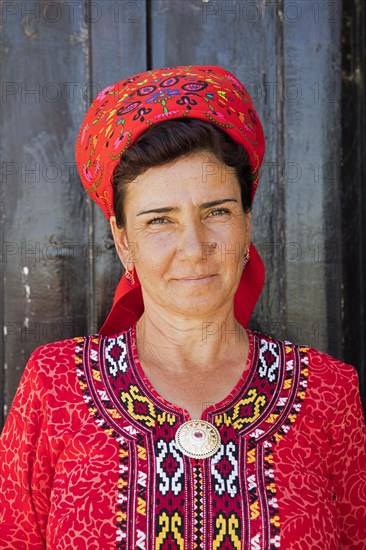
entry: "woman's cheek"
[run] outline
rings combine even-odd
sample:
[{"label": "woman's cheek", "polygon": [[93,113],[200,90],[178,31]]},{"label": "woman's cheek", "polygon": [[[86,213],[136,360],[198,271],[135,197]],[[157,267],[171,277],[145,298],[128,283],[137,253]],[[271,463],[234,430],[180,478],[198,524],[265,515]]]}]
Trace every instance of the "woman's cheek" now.
[{"label": "woman's cheek", "polygon": [[158,264],[168,255],[174,251],[174,239],[170,238],[165,234],[159,233],[154,235],[150,235],[150,238],[143,242],[139,244],[139,254],[140,258],[145,260],[145,262],[149,267]]}]

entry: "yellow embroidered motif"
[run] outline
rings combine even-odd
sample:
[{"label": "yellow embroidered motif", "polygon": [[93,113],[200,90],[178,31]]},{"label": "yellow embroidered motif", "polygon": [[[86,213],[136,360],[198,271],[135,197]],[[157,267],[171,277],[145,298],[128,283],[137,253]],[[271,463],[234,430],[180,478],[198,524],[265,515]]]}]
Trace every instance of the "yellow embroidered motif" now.
[{"label": "yellow embroidered motif", "polygon": [[94,380],[98,381],[102,381],[101,380],[100,372],[98,370],[92,369],[92,375],[94,379]]},{"label": "yellow embroidered motif", "polygon": [[247,460],[248,464],[255,462],[256,458],[256,449],[254,448],[250,450],[249,450],[247,454]]},{"label": "yellow embroidered motif", "polygon": [[180,550],[184,550],[184,540],[180,533],[183,522],[181,517],[176,511],[172,516],[168,516],[166,512],[163,512],[158,518],[158,524],[161,528],[156,538],[156,544],[155,548],[158,550],[165,546],[165,542],[169,533],[172,534],[177,546],[175,547]]},{"label": "yellow embroidered motif", "polygon": [[127,482],[120,478],[119,477],[117,485],[118,489],[123,489],[127,486]]},{"label": "yellow embroidered motif", "polygon": [[168,413],[164,411],[163,411],[157,415],[157,422],[159,425],[163,425],[167,422],[168,423],[173,427],[176,422],[176,415]]},{"label": "yellow embroidered motif", "polygon": [[279,415],[277,414],[270,414],[268,418],[266,420],[267,423],[274,423],[277,419]]},{"label": "yellow embroidered motif", "polygon": [[[111,111],[107,117],[106,121],[107,119],[107,121],[111,118],[112,118],[115,113],[116,113],[117,109],[115,109]],[[127,94],[124,95],[128,96]]]},{"label": "yellow embroidered motif", "polygon": [[[155,421],[156,413],[154,406],[149,399],[140,393],[138,387],[134,385],[130,385],[129,392],[122,392],[120,397],[122,402],[127,403],[127,410],[134,418],[138,420],[142,420],[147,426],[152,427],[155,425]],[[138,402],[147,404],[149,415],[139,414],[135,411]]]},{"label": "yellow embroidered motif", "polygon": [[138,497],[137,500],[137,512],[145,516],[146,516],[146,501],[142,499],[140,498],[142,497]]},{"label": "yellow embroidered motif", "polygon": [[126,518],[126,513],[119,510],[118,510],[116,514],[116,518],[118,523],[124,521],[122,520]]},{"label": "yellow embroidered motif", "polygon": [[226,92],[227,91],[223,91],[219,90],[217,92],[219,96],[227,101]]},{"label": "yellow embroidered motif", "polygon": [[220,427],[223,424],[227,426],[229,426],[232,424],[232,420],[231,416],[227,413],[221,413],[223,414],[218,414],[215,418],[214,422],[215,422],[216,427]]},{"label": "yellow embroidered motif", "polygon": [[105,132],[105,136],[106,138],[108,134],[112,127],[112,124],[111,124],[106,128]]},{"label": "yellow embroidered motif", "polygon": [[242,547],[240,536],[239,525],[239,521],[237,516],[233,513],[227,518],[221,513],[215,518],[215,527],[218,533],[213,542],[212,550],[219,550],[224,540],[225,536],[229,536],[232,547],[236,550],[240,550]]},{"label": "yellow embroidered motif", "polygon": [[142,447],[138,445],[137,444],[137,448],[138,458],[145,460],[147,459],[146,448]]},{"label": "yellow embroidered motif", "polygon": [[122,448],[120,448],[119,451],[119,458],[124,458],[128,456],[128,451],[126,449]]},{"label": "yellow embroidered motif", "polygon": [[270,522],[276,526],[276,527],[280,527],[280,519],[278,515],[276,515],[272,518],[270,518]]},{"label": "yellow embroidered motif", "polygon": [[120,418],[121,418],[121,416],[116,409],[107,409],[108,414],[109,413],[111,417],[115,419]]},{"label": "yellow embroidered motif", "polygon": [[[254,422],[258,418],[267,402],[266,395],[258,395],[257,389],[253,388],[248,391],[248,397],[239,401],[234,407],[233,412],[233,424],[235,428],[239,429],[243,427],[243,425]],[[252,416],[244,417],[240,417],[240,411],[241,407],[252,403],[253,405],[253,412]]]},{"label": "yellow embroidered motif", "polygon": [[251,510],[250,518],[251,520],[256,519],[259,515],[259,505],[258,501],[255,501],[254,503],[250,505],[250,512]]},{"label": "yellow embroidered motif", "polygon": [[273,456],[272,454],[268,454],[268,455],[264,457],[264,461],[270,464],[273,464]]}]

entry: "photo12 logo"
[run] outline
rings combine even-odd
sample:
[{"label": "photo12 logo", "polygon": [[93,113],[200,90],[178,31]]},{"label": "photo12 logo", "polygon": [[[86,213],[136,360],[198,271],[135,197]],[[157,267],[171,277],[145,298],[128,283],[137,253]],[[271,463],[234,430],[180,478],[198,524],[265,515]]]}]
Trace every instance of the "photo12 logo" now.
[{"label": "photo12 logo", "polygon": [[255,0],[242,1],[228,0],[202,0],[202,22],[205,23],[211,19],[216,18],[223,22],[242,22],[254,23],[264,21],[273,21],[277,19],[284,23],[295,23],[301,20],[305,16],[315,23],[334,22],[340,19],[341,16],[339,3],[335,1],[305,1],[301,0],[285,2],[284,4],[280,4],[277,0],[267,0],[263,1]]},{"label": "photo12 logo", "polygon": [[[80,21],[87,23],[97,23],[101,21],[103,17],[108,17],[110,22],[119,23],[134,23],[141,22],[144,4],[144,0],[124,1],[118,0],[114,2],[89,0],[88,2],[82,2],[78,0],[74,0],[41,2],[38,0],[1,0],[0,5],[2,23],[6,23],[15,19],[23,24],[31,25],[45,23],[49,25],[65,21],[71,22]],[[39,32],[35,26],[32,30],[36,36]],[[27,33],[31,32],[31,28],[29,28]]]}]

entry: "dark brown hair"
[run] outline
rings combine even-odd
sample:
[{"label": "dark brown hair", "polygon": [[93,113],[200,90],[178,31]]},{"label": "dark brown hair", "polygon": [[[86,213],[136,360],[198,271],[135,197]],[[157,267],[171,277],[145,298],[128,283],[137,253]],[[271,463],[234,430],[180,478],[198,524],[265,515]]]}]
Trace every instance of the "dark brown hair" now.
[{"label": "dark brown hair", "polygon": [[152,126],[136,140],[134,144],[124,153],[119,164],[115,168],[112,181],[114,188],[114,207],[118,228],[125,228],[125,215],[124,206],[127,194],[127,184],[152,167],[164,165],[180,157],[186,156],[199,151],[207,151],[213,153],[218,160],[234,168],[241,190],[242,207],[244,212],[250,212],[252,201],[251,193],[253,177],[249,163],[249,156],[246,150],[232,139],[226,132],[208,122],[193,118],[185,119],[181,118],[162,122]]}]

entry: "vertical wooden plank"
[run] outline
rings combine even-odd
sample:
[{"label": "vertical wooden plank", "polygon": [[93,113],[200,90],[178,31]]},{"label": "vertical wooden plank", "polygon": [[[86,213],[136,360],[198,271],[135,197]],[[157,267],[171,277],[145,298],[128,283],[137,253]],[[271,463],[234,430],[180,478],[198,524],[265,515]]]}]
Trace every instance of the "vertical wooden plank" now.
[{"label": "vertical wooden plank", "polygon": [[84,195],[77,178],[74,155],[74,144],[84,107],[84,98],[88,82],[87,61],[88,51],[87,11],[83,3],[33,1],[5,2],[1,4],[2,26],[1,62],[2,68],[1,134],[2,170],[1,188],[2,208],[2,247],[4,330],[4,409],[5,415],[11,403],[22,372],[32,350],[43,343],[86,333],[86,289],[88,263],[86,254],[87,234],[87,215]]},{"label": "vertical wooden plank", "polygon": [[296,341],[301,341],[338,357],[342,356],[341,299],[341,286],[342,278],[339,185],[339,171],[341,155],[340,140],[340,55],[341,2],[337,0],[329,2],[296,2],[284,0],[284,75],[283,104],[285,123],[286,232],[286,280],[288,320],[288,337]]},{"label": "vertical wooden plank", "polygon": [[276,116],[278,100],[278,91],[275,85],[277,78],[277,66],[278,32],[282,32],[278,25],[277,10],[273,3],[259,2],[224,1],[218,0],[207,2],[200,0],[190,0],[183,2],[176,0],[152,0],[151,6],[152,36],[152,67],[185,64],[220,65],[232,71],[246,86],[254,101],[265,130],[267,146],[262,177],[256,196],[253,210],[254,232],[253,242],[258,246],[266,266],[266,284],[251,321],[251,327],[280,335],[280,327],[284,325],[283,315],[285,310],[282,275],[284,271],[283,259],[280,255],[271,253],[276,243],[281,241],[284,217],[283,210],[278,204],[277,178],[270,176],[281,152]]},{"label": "vertical wooden plank", "polygon": [[358,369],[363,402],[366,415],[366,235],[365,225],[366,211],[366,184],[365,175],[366,139],[365,78],[366,41],[366,7],[363,0],[356,0],[352,2],[345,2],[343,8],[342,33],[342,136],[343,160],[341,176],[342,232],[343,277],[344,291],[343,322],[343,338],[344,360],[355,365]]},{"label": "vertical wooden plank", "polygon": [[[127,77],[147,69],[146,16],[146,9],[145,0],[104,0],[99,6],[101,11],[91,20],[91,68],[93,96],[106,86]],[[112,303],[115,289],[123,272],[123,268],[116,253],[108,223],[98,207],[94,207],[94,253],[95,287],[93,291],[96,300],[95,305],[95,317],[90,319],[89,333],[96,332],[103,323]]]}]

